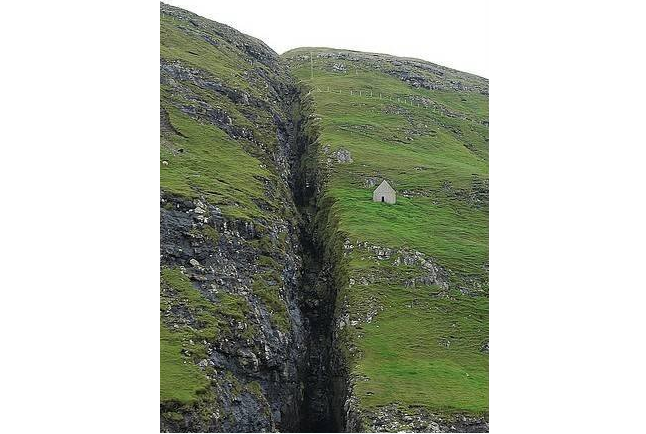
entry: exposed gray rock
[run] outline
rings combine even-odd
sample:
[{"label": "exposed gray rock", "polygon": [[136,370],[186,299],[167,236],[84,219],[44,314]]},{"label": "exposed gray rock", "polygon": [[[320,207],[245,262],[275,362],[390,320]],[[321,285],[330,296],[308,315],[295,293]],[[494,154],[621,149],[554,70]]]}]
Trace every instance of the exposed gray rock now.
[{"label": "exposed gray rock", "polygon": [[395,404],[391,404],[372,410],[365,410],[361,412],[357,409],[351,412],[356,420],[355,426],[359,425],[361,431],[370,432],[421,432],[444,433],[462,433],[489,432],[488,416],[475,417],[458,414],[454,416],[444,416],[430,412],[423,408],[417,408],[405,410]]},{"label": "exposed gray rock", "polygon": [[380,178],[374,177],[369,177],[364,180],[364,185],[368,188],[374,188],[379,182]]},{"label": "exposed gray rock", "polygon": [[489,341],[488,339],[481,345],[480,350],[482,353],[489,354]]},{"label": "exposed gray rock", "polygon": [[333,153],[338,163],[352,163],[353,161],[350,151],[342,148]]},{"label": "exposed gray rock", "polygon": [[[260,41],[177,8],[161,4],[162,12],[180,21],[179,31],[215,46],[240,51],[246,65],[239,78],[247,81],[250,87],[238,88],[226,77],[220,77],[181,61],[161,60],[160,77],[165,90],[177,97],[166,105],[202,123],[218,128],[262,161],[261,166],[276,175],[261,181],[270,202],[256,204],[272,218],[255,218],[250,221],[229,216],[195,190],[200,199],[189,199],[161,192],[161,266],[180,269],[198,292],[215,306],[222,306],[227,295],[243,301],[248,308],[243,315],[226,316],[218,325],[220,335],[203,343],[191,338],[182,350],[211,381],[209,393],[217,398],[217,405],[185,411],[165,402],[162,406],[162,416],[162,431],[235,431],[239,432],[294,431],[325,427],[348,431],[373,430],[378,431],[401,430],[442,432],[459,429],[472,430],[488,429],[488,421],[464,418],[444,419],[434,414],[385,408],[383,413],[360,413],[344,357],[337,346],[339,336],[349,328],[375,319],[383,308],[377,298],[369,299],[359,318],[347,310],[347,299],[337,299],[338,274],[334,257],[323,260],[322,250],[341,250],[340,243],[328,241],[329,232],[317,232],[315,225],[332,220],[300,210],[319,200],[326,169],[316,167],[316,176],[296,172],[306,149],[293,149],[313,144],[302,142],[300,127],[292,124],[292,112],[301,97],[295,81],[277,55]],[[445,68],[414,60],[387,60],[381,55],[341,51],[316,53],[327,69],[343,74],[358,60],[374,70],[395,74],[411,86],[485,93],[489,83]],[[358,243],[354,246],[346,240],[347,249],[357,248],[374,259],[396,267],[416,267],[419,273],[398,283],[416,287],[435,285],[442,289],[454,287],[453,273],[419,252]],[[271,302],[263,300],[254,284],[257,274],[269,271],[259,258],[276,262],[278,277],[269,282],[279,304],[286,306],[286,328],[278,327]],[[434,134],[428,128],[411,124],[410,110],[394,105],[385,108],[409,123],[396,132],[394,143],[417,139],[422,134]],[[161,315],[171,328],[200,327],[199,319],[180,304],[164,308]],[[347,164],[353,162],[350,152],[342,148],[332,153],[330,144],[321,148],[329,163]],[[378,274],[349,276],[349,285],[367,285],[388,277]],[[162,136],[181,135],[162,108],[160,119]],[[360,134],[372,135],[371,125],[347,126]],[[461,280],[457,286],[468,293],[480,283]],[[177,157],[185,151],[162,141],[162,145]],[[307,111],[302,118],[315,123],[317,117]],[[350,342],[345,350],[354,356],[358,350]],[[196,345],[204,345],[206,356],[193,351]],[[372,188],[379,181],[367,178],[365,185]],[[298,61],[310,62],[310,56],[298,55]],[[430,108],[430,101],[413,100]],[[481,202],[488,189],[481,185]],[[454,187],[443,192],[454,195]]]},{"label": "exposed gray rock", "polygon": [[[306,332],[306,325],[299,306],[299,289],[302,266],[297,218],[290,189],[292,150],[290,140],[292,103],[298,93],[296,82],[275,53],[260,41],[186,11],[162,4],[161,12],[179,21],[178,30],[216,45],[226,44],[232,49],[239,50],[241,59],[247,59],[253,67],[245,76],[254,92],[238,88],[229,80],[181,61],[160,59],[161,84],[177,98],[168,98],[163,101],[201,123],[214,126],[263,159],[264,163],[280,176],[264,182],[268,197],[275,198],[272,210],[267,210],[267,218],[257,218],[251,221],[226,216],[206,198],[186,198],[162,191],[160,201],[160,250],[162,267],[181,270],[204,299],[219,308],[227,297],[244,307],[244,316],[224,315],[218,319],[218,332],[212,340],[186,342],[183,352],[189,364],[196,347],[202,347],[207,357],[194,360],[195,365],[210,379],[208,407],[199,402],[190,407],[182,407],[172,402],[162,402],[160,431],[167,432],[250,432],[297,431],[300,425]],[[199,329],[205,325],[170,292],[171,306],[161,313],[163,323],[172,329]],[[276,302],[284,306],[286,326],[283,330],[272,311],[276,308],[256,293],[253,284],[260,274],[270,272],[278,274],[280,282],[275,282]],[[167,138],[182,133],[173,127],[166,111],[161,109],[160,121],[163,146],[178,156],[184,151],[171,147]],[[256,139],[257,130],[275,131],[276,142],[269,146]],[[278,269],[258,263],[260,255],[269,258],[277,264]],[[268,118],[259,119],[257,112],[268,113]],[[244,123],[236,120],[241,115],[247,119]]]},{"label": "exposed gray rock", "polygon": [[332,70],[335,72],[346,72],[347,70],[346,65],[343,63],[334,63],[332,66]]}]

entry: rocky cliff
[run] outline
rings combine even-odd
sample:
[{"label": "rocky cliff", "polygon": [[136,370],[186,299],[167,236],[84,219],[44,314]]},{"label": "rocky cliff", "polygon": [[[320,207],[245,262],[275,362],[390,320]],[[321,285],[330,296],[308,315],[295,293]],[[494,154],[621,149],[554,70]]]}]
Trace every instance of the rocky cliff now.
[{"label": "rocky cliff", "polygon": [[186,11],[161,4],[161,430],[166,431],[293,431],[299,429],[307,332],[298,297],[303,264],[298,213],[292,196],[292,110],[299,108],[297,84],[277,54],[260,41]]},{"label": "rocky cliff", "polygon": [[[261,41],[186,11],[161,4],[160,96],[160,226],[161,430],[165,432],[366,431],[483,431],[487,429],[488,269],[486,247],[488,124],[487,109],[488,83],[483,79],[422,61],[328,49],[299,49],[279,56]],[[398,203],[390,208],[371,202],[371,190],[385,178],[398,190]],[[309,76],[310,56],[314,56],[314,80]]]}]

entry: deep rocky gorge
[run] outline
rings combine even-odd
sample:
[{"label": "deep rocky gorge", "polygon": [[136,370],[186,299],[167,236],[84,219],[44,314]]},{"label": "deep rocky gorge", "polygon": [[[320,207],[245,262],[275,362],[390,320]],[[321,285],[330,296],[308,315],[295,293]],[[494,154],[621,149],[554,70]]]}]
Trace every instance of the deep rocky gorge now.
[{"label": "deep rocky gorge", "polygon": [[[353,387],[360,379],[351,372],[359,352],[349,328],[371,322],[384,306],[369,303],[354,311],[348,299],[348,288],[389,282],[408,287],[436,287],[443,298],[453,289],[467,296],[483,296],[489,289],[476,280],[458,279],[431,256],[412,249],[397,249],[351,238],[340,230],[334,200],[326,191],[334,165],[353,163],[351,152],[341,149],[333,153],[320,139],[320,118],[316,113],[311,89],[294,75],[288,63],[262,42],[229,27],[161,3],[160,116],[161,164],[160,219],[160,277],[161,383],[160,428],[162,432],[345,432],[376,431],[487,432],[488,416],[434,414],[421,407],[413,413],[394,404],[375,408],[363,408]],[[400,72],[400,61],[386,61],[375,55],[373,67],[415,88],[450,90],[467,88],[485,96],[489,87],[468,81],[455,81],[455,73],[413,62],[433,76]],[[488,206],[488,181],[475,177],[471,188],[453,188],[450,184],[437,190],[402,190],[403,197],[443,194],[477,207]],[[360,254],[376,263],[392,262],[410,272],[394,275],[377,267],[359,276],[348,269],[349,254]],[[419,103],[451,117],[463,116],[425,99]],[[353,54],[338,52],[332,60],[356,60]],[[334,72],[346,72],[343,62],[333,67]],[[370,189],[377,178],[365,182]]]},{"label": "deep rocky gorge", "polygon": [[[262,179],[267,202],[255,199],[259,215],[241,219],[213,204],[208,194],[191,184],[189,194],[178,194],[162,182],[161,207],[162,326],[182,339],[183,364],[195,364],[207,379],[207,386],[197,392],[195,400],[161,399],[161,430],[166,432],[189,431],[263,432],[268,431],[337,431],[344,420],[332,410],[339,399],[334,399],[332,377],[343,376],[343,361],[333,361],[332,327],[338,278],[334,278],[338,259],[329,243],[334,239],[334,225],[320,208],[316,196],[323,181],[314,165],[316,127],[312,125],[311,104],[297,82],[283,66],[277,54],[257,40],[183,10],[162,4],[162,37],[164,41],[164,20],[184,34],[216,46],[234,47],[241,62],[259,65],[250,71],[245,86],[234,85],[205,68],[198,68],[179,58],[161,57],[162,108],[161,113],[162,147],[179,160],[163,159],[161,167],[183,163],[180,158],[192,151],[178,145],[189,134],[173,123],[172,111],[195,121],[198,128],[202,125],[214,125],[232,139],[244,142],[243,147],[276,175]],[[189,297],[176,281],[184,279],[198,292]],[[209,334],[205,315],[213,315],[218,333]],[[235,121],[241,114],[245,121],[242,126]],[[215,173],[195,173],[199,176],[219,176]],[[274,146],[262,141],[274,138]]]}]

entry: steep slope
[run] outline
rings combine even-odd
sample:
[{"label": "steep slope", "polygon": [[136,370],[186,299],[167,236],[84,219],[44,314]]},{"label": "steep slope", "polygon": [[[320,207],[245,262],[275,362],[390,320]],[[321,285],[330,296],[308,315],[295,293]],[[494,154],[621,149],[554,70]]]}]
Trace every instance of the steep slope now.
[{"label": "steep slope", "polygon": [[[330,49],[296,49],[280,57],[260,41],[186,11],[161,4],[160,214],[161,234],[160,307],[161,431],[219,431],[468,430],[487,430],[488,276],[487,262],[488,168],[487,80],[420,61]],[[398,191],[396,205],[372,203],[372,188],[386,178]]]},{"label": "steep slope", "polygon": [[186,11],[161,4],[161,174],[161,430],[166,431],[291,431],[299,429],[303,387],[301,375],[307,336],[297,297],[302,264],[299,235],[299,215],[294,205],[291,190],[291,117],[294,104],[298,105],[298,93],[293,78],[277,54],[260,41]]},{"label": "steep slope", "polygon": [[[319,139],[311,147],[310,168],[317,168],[317,177],[307,183],[316,184],[318,213],[326,212],[326,221],[333,221],[338,233],[328,248],[336,257],[338,277],[331,361],[337,421],[341,430],[395,431],[404,430],[488,430],[488,80],[418,60],[324,48],[300,48],[283,54],[293,73],[310,86]],[[372,202],[372,190],[385,178],[398,192],[397,203],[393,205]]]}]

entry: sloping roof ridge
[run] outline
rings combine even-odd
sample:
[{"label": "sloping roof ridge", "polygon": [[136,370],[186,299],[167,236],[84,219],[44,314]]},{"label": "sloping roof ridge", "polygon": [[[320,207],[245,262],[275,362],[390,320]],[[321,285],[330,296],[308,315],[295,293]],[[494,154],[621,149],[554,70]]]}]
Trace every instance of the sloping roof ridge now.
[{"label": "sloping roof ridge", "polygon": [[378,188],[384,185],[384,184],[394,190],[394,188],[388,183],[386,179],[384,179],[379,185],[377,188]]}]

